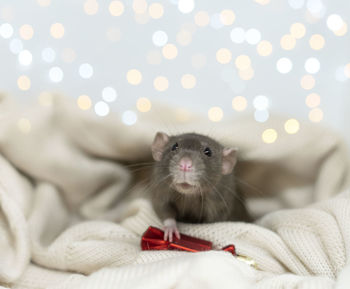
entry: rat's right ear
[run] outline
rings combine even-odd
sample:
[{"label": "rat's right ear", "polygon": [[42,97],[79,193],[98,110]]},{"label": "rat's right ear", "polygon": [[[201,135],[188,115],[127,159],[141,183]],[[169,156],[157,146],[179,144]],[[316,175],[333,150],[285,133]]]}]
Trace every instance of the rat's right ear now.
[{"label": "rat's right ear", "polygon": [[166,145],[169,141],[169,137],[166,133],[162,132],[157,132],[152,144],[152,155],[155,161],[160,161],[162,157],[163,152]]}]

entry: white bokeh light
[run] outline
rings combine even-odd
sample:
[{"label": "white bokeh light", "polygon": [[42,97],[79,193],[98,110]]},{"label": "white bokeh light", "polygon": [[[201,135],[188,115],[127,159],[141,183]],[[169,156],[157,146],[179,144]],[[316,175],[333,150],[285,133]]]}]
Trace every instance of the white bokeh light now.
[{"label": "white bokeh light", "polygon": [[10,51],[14,54],[17,54],[21,52],[23,48],[23,44],[21,40],[16,38],[10,41],[9,47]]},{"label": "white bokeh light", "polygon": [[18,55],[18,60],[21,65],[26,66],[30,65],[32,62],[32,53],[30,51],[26,50],[22,50]]},{"label": "white bokeh light", "polygon": [[56,83],[61,82],[63,78],[64,75],[62,69],[58,67],[52,67],[49,71],[49,76],[51,80],[52,81]]},{"label": "white bokeh light", "polygon": [[153,33],[152,40],[154,44],[155,45],[161,47],[165,45],[168,41],[168,37],[166,33],[163,31],[157,31]]},{"label": "white bokeh light", "polygon": [[329,29],[333,31],[337,31],[341,29],[343,27],[344,23],[342,17],[336,14],[332,14],[328,16],[327,21],[327,25]]},{"label": "white bokeh light", "polygon": [[93,73],[93,68],[90,64],[86,63],[82,64],[81,64],[79,68],[79,74],[82,78],[87,79],[92,77]]},{"label": "white bokeh light", "polygon": [[115,89],[111,87],[105,87],[102,91],[102,98],[107,102],[114,102],[117,98],[117,93]]},{"label": "white bokeh light", "polygon": [[54,50],[52,48],[48,47],[43,50],[41,56],[42,54],[42,58],[45,62],[49,63],[52,63],[56,58],[56,54]]},{"label": "white bokeh light", "polygon": [[304,66],[306,71],[311,74],[315,74],[316,73],[320,70],[320,63],[318,59],[316,58],[312,57],[307,59]]},{"label": "white bokeh light", "polygon": [[252,29],[247,30],[245,34],[245,39],[249,44],[254,45],[258,43],[261,39],[261,32],[254,28],[250,28]]},{"label": "white bokeh light", "polygon": [[293,66],[293,64],[291,60],[289,58],[283,57],[278,60],[276,64],[276,68],[280,73],[284,74],[288,73],[292,70]]},{"label": "white bokeh light", "polygon": [[224,25],[221,20],[221,17],[219,13],[217,13],[213,14],[210,18],[210,24],[213,28],[218,29],[223,27]]},{"label": "white bokeh light", "polygon": [[106,103],[102,101],[100,101],[96,103],[94,107],[95,113],[99,116],[103,116],[101,117],[108,115],[110,111],[109,105]]},{"label": "white bokeh light", "polygon": [[232,41],[233,42],[239,44],[243,43],[245,40],[245,32],[243,28],[238,27],[231,30],[230,37]]},{"label": "white bokeh light", "polygon": [[125,111],[122,115],[122,122],[127,125],[131,125],[130,126],[136,123],[137,121],[137,116],[135,112],[128,110],[129,111]]},{"label": "white bokeh light", "polygon": [[195,4],[194,0],[178,0],[178,3],[177,3],[179,11],[185,14],[192,12],[195,6]]},{"label": "white bokeh light", "polygon": [[266,122],[269,118],[269,112],[266,110],[256,110],[254,114],[254,119],[258,122],[262,122],[260,123]]},{"label": "white bokeh light", "polygon": [[343,66],[336,68],[335,77],[335,79],[340,82],[344,82],[348,80],[348,79],[345,73],[345,67]]},{"label": "white bokeh light", "polygon": [[0,27],[0,34],[3,38],[7,39],[11,37],[12,37],[14,30],[11,24],[7,23],[3,23]]},{"label": "white bokeh light", "polygon": [[269,106],[269,101],[267,97],[263,95],[259,95],[255,97],[253,101],[253,105],[256,110],[266,110]]},{"label": "white bokeh light", "polygon": [[316,17],[322,17],[325,13],[326,9],[322,1],[320,0],[308,0],[306,5],[307,7],[307,8],[312,15]]},{"label": "white bokeh light", "polygon": [[305,2],[305,0],[288,0],[288,2],[291,8],[296,9],[300,9],[304,6]]}]

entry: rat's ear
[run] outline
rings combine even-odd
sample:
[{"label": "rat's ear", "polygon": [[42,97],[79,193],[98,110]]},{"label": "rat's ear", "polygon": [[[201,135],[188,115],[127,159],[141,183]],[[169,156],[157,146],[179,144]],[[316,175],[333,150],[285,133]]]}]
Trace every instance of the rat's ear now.
[{"label": "rat's ear", "polygon": [[236,165],[237,159],[237,153],[238,149],[236,148],[224,148],[222,155],[222,173],[223,175],[227,175],[231,173],[232,172],[235,165]]},{"label": "rat's ear", "polygon": [[164,149],[164,148],[169,141],[169,137],[166,133],[162,132],[157,132],[152,144],[152,155],[155,161],[159,161],[161,160]]}]

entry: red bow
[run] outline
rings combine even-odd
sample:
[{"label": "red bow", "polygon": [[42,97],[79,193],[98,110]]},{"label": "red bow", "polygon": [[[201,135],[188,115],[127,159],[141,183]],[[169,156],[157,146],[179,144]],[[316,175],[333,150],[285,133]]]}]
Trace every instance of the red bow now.
[{"label": "red bow", "polygon": [[[182,234],[180,234],[181,238],[179,240],[175,235],[174,242],[164,241],[164,232],[157,228],[150,226],[143,235],[141,241],[141,246],[142,250],[177,250],[195,252],[212,250],[212,242]],[[235,246],[231,244],[221,249],[228,252],[236,256]]]}]

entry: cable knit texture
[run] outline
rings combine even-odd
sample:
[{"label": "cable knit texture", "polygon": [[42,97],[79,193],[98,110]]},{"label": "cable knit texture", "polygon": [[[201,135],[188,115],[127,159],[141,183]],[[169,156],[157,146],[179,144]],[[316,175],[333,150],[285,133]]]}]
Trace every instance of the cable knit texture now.
[{"label": "cable knit texture", "polygon": [[[119,288],[173,288],[302,289],[349,288],[350,260],[350,214],[349,165],[346,147],[334,133],[314,125],[303,123],[297,135],[288,135],[283,130],[284,117],[272,117],[266,124],[258,124],[247,118],[214,124],[198,117],[192,117],[188,121],[174,125],[178,116],[176,110],[155,105],[150,113],[140,114],[138,123],[133,126],[125,126],[116,112],[102,119],[91,112],[77,110],[76,105],[58,96],[54,97],[51,104],[22,107],[3,95],[0,104],[1,125],[0,130],[0,280],[1,288],[98,289]],[[240,160],[236,170],[237,184],[246,191],[249,208],[257,220],[254,224],[231,222],[208,224],[178,224],[181,232],[212,241],[216,249],[232,243],[236,245],[238,253],[254,258],[260,270],[256,270],[226,252],[216,251],[193,253],[174,251],[140,251],[140,237],[149,225],[162,226],[147,198],[147,178],[136,182],[130,164],[150,161],[150,144],[157,129],[173,133],[193,131],[210,135],[227,145],[240,147]],[[265,144],[260,140],[263,129],[275,127],[279,136],[274,144]],[[29,119],[29,126],[18,121],[22,118]]]}]

